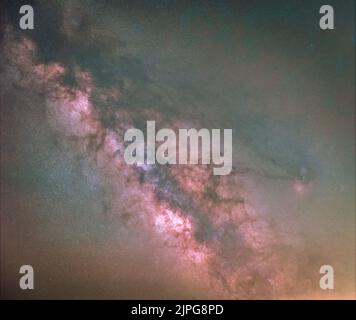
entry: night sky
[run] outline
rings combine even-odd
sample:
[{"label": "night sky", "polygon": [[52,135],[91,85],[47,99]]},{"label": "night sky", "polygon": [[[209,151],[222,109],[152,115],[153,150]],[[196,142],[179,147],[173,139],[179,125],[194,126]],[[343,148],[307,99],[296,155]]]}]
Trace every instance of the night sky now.
[{"label": "night sky", "polygon": [[[319,25],[321,1],[53,1],[3,1],[1,12],[0,43],[1,169],[1,296],[7,298],[83,298],[136,299],[144,298],[187,299],[305,299],[354,298],[355,288],[355,1],[328,1],[335,11],[335,30],[321,30]],[[125,164],[123,157],[125,130],[135,127],[144,130],[147,120],[155,120],[158,128],[233,128],[233,171],[228,176],[214,176],[210,165],[153,165],[142,168]],[[32,264],[35,274],[35,291],[22,291],[18,285],[20,265]],[[32,30],[21,30],[18,23],[21,4],[31,4],[34,9],[36,27]],[[335,290],[324,291],[319,288],[319,267],[330,264],[335,270]]]}]

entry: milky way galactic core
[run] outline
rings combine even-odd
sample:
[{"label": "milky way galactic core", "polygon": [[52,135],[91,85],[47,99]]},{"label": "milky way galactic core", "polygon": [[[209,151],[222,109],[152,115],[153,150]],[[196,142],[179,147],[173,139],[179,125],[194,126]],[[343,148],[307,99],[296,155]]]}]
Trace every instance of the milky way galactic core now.
[{"label": "milky way galactic core", "polygon": [[355,299],[355,10],[353,1],[329,1],[327,8],[319,1],[89,1],[40,1],[3,1],[0,46],[1,147],[1,296],[7,298],[194,299]]}]

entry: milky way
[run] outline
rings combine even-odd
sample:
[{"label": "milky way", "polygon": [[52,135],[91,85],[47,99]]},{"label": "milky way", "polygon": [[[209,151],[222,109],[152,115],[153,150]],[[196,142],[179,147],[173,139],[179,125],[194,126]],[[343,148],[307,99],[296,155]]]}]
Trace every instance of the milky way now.
[{"label": "milky way", "polygon": [[[7,78],[3,85],[9,93],[16,87],[23,91],[30,91],[44,103],[43,113],[50,129],[58,140],[61,150],[88,164],[88,175],[99,181],[103,192],[96,201],[102,205],[99,215],[112,220],[122,241],[126,241],[124,234],[133,231],[146,236],[127,235],[137,246],[156,254],[155,259],[164,266],[164,252],[173,252],[171,259],[179,266],[176,272],[191,274],[195,282],[202,282],[215,293],[210,296],[222,298],[279,298],[300,296],[316,291],[314,283],[318,284],[318,267],[324,260],[322,253],[313,256],[305,249],[307,245],[299,235],[292,241],[288,241],[278,226],[277,218],[266,215],[263,210],[263,204],[251,194],[251,184],[259,179],[272,188],[275,180],[287,187],[293,200],[306,197],[314,187],[314,177],[308,166],[288,164],[264,157],[249,164],[249,156],[241,161],[235,161],[232,173],[226,176],[215,176],[212,171],[213,165],[150,165],[132,166],[125,163],[123,156],[125,145],[123,139],[126,129],[135,127],[142,128],[147,120],[155,120],[158,127],[176,129],[205,126],[197,117],[193,118],[171,111],[177,107],[174,99],[157,90],[153,80],[147,80],[145,73],[135,72],[136,79],[127,75],[124,67],[118,68],[113,78],[100,81],[100,55],[94,68],[94,60],[87,63],[69,59],[46,61],[36,40],[25,35],[17,35],[10,23],[5,29],[2,50],[3,77]],[[61,30],[63,37],[80,44],[80,38],[76,33],[75,25],[63,23]],[[139,63],[123,49],[119,54],[120,59],[136,70],[140,70]],[[246,153],[244,144],[238,141],[236,153]],[[72,10],[65,6],[63,17],[71,16]],[[143,108],[138,108],[141,99],[148,105]]]}]

